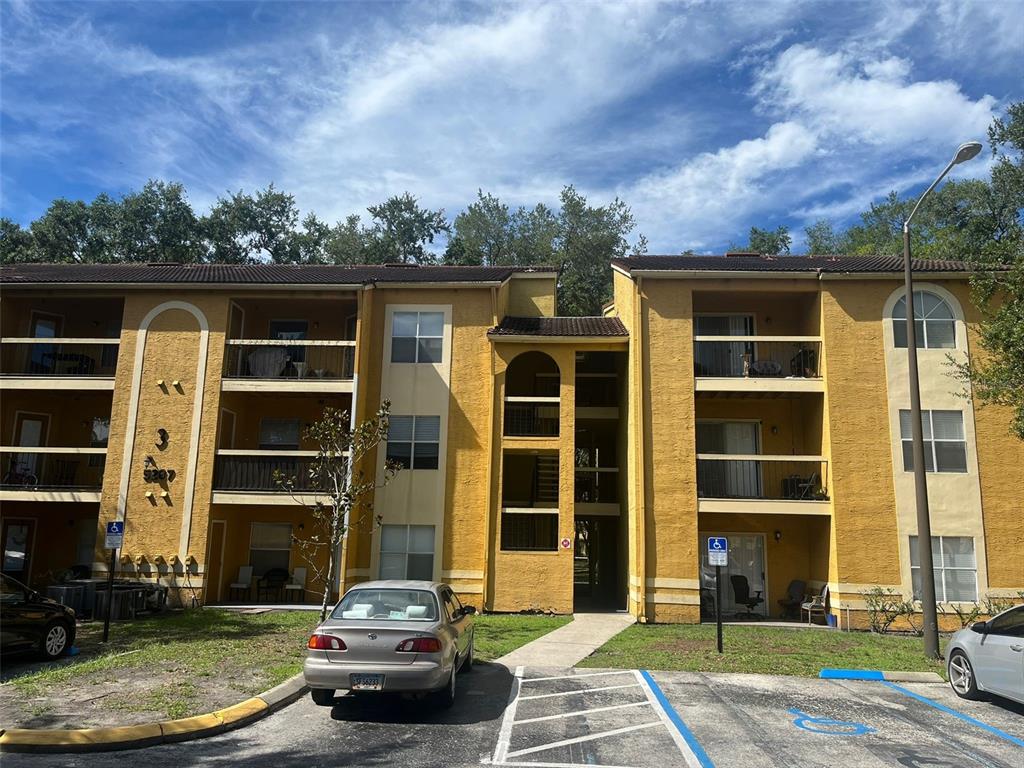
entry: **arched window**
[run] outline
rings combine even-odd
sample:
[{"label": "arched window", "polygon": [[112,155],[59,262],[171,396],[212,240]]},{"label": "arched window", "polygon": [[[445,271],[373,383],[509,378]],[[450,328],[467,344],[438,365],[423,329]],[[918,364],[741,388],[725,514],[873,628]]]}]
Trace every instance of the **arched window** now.
[{"label": "arched window", "polygon": [[[927,291],[914,291],[914,311],[916,343],[917,348],[937,349],[942,348],[955,348],[955,317],[949,305],[941,298],[935,294]],[[894,345],[898,348],[907,348],[906,320],[907,316],[905,297],[901,297],[894,306],[892,313]]]}]

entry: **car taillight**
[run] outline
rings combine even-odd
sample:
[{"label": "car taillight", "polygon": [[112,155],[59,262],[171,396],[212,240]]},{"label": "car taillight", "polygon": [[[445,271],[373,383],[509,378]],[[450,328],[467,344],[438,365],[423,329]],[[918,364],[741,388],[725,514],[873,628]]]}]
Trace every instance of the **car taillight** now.
[{"label": "car taillight", "polygon": [[308,649],[325,650],[333,650],[344,651],[348,649],[345,644],[340,638],[330,635],[317,633],[312,635],[308,642]]},{"label": "car taillight", "polygon": [[436,653],[441,651],[441,645],[438,639],[431,637],[421,637],[408,639],[401,642],[397,645],[395,651],[400,652],[425,653]]}]

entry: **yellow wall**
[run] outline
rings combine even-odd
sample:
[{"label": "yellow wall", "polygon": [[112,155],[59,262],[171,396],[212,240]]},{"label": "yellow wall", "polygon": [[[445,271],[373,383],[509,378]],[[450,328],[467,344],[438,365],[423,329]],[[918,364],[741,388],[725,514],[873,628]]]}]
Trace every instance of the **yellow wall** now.
[{"label": "yellow wall", "polygon": [[532,275],[526,276],[514,276],[509,282],[509,297],[508,314],[513,316],[536,317],[548,317],[556,315],[556,279],[555,275],[540,277]]}]

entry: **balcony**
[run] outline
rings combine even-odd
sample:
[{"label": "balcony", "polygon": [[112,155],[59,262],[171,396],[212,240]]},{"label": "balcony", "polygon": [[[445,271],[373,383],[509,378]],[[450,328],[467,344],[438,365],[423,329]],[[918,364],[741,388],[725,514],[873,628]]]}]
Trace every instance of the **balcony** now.
[{"label": "balcony", "polygon": [[509,396],[505,398],[504,421],[504,435],[512,437],[557,437],[559,433],[559,421],[560,397]]},{"label": "balcony", "polygon": [[591,467],[575,467],[574,495],[576,515],[618,515],[620,511],[619,502],[619,468]]},{"label": "balcony", "polygon": [[106,448],[40,447],[7,446],[0,448],[0,466],[3,472],[0,482],[0,499],[34,501],[99,501],[105,468]]},{"label": "balcony", "polygon": [[228,339],[226,342],[222,389],[226,391],[256,391],[351,392],[354,375],[355,340],[261,339]]},{"label": "balcony", "polygon": [[801,514],[830,514],[831,508],[827,491],[828,483],[828,462],[823,456],[793,456],[781,455],[697,453],[697,491],[700,511],[763,513],[793,512]]},{"label": "balcony", "polygon": [[819,392],[824,391],[820,362],[821,338],[816,336],[773,336],[699,335],[694,337],[694,370],[696,391],[728,391],[753,392],[764,391]]},{"label": "balcony", "polygon": [[309,477],[309,469],[317,455],[316,451],[221,449],[215,455],[213,485],[214,503],[254,503],[254,496],[269,497],[256,499],[259,503],[282,504],[296,503],[289,492],[281,488],[276,479],[279,474],[284,478],[294,478],[295,495],[305,502],[305,497],[315,497],[322,488]]},{"label": "balcony", "polygon": [[59,338],[5,337],[0,340],[0,386],[4,389],[36,389],[43,385],[48,389],[89,389],[112,390],[119,352],[119,338]]}]

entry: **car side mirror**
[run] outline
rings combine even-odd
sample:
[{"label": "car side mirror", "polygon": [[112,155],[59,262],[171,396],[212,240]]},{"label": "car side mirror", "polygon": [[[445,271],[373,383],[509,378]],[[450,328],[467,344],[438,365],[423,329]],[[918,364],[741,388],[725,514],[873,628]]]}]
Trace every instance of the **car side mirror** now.
[{"label": "car side mirror", "polygon": [[463,615],[476,615],[477,611],[476,607],[471,605],[467,605],[463,607]]},{"label": "car side mirror", "polygon": [[985,635],[989,633],[989,628],[988,624],[984,621],[977,621],[970,626],[971,630],[979,634]]}]

